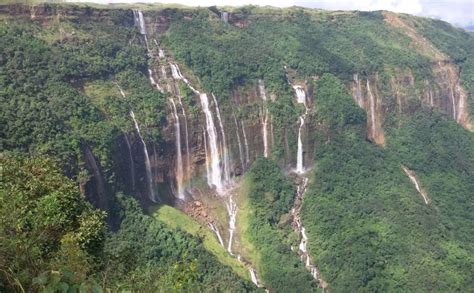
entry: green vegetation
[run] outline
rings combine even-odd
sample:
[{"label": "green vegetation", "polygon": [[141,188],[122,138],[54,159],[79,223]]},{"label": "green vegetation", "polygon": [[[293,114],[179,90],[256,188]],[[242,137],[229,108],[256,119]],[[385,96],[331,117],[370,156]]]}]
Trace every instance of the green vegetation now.
[{"label": "green vegetation", "polygon": [[167,227],[164,223],[142,213],[141,209],[135,200],[118,195],[118,207],[121,219],[120,229],[114,233],[105,234],[105,213],[94,209],[85,200],[74,183],[62,175],[60,169],[49,159],[41,157],[29,157],[9,155],[1,155],[0,208],[0,290],[11,291],[103,290],[108,289],[113,291],[122,290],[168,292],[201,290],[206,291],[219,291],[246,292],[254,290],[254,286],[248,281],[244,281],[228,267],[221,264],[205,247],[210,245],[209,235],[204,240],[176,229]]},{"label": "green vegetation", "polygon": [[279,230],[278,225],[282,216],[291,209],[295,192],[290,180],[286,178],[276,163],[264,158],[258,158],[248,173],[248,196],[252,211],[248,220],[249,226],[246,235],[255,248],[259,256],[259,266],[257,267],[266,288],[276,292],[310,292],[314,290],[314,282],[311,276],[295,253],[291,251],[289,245],[284,243],[291,227],[286,227],[286,230]]},{"label": "green vegetation", "polygon": [[[316,169],[313,174],[313,184],[306,195],[303,206],[303,220],[310,239],[310,250],[325,280],[334,291],[465,291],[473,285],[471,273],[473,245],[472,236],[472,209],[468,203],[473,192],[472,177],[474,166],[472,159],[474,152],[472,135],[455,124],[434,113],[421,113],[411,117],[405,117],[402,127],[390,133],[386,150],[376,146],[364,140],[365,124],[355,104],[344,91],[342,83],[333,76],[325,75],[317,83],[318,90],[315,99],[319,106],[316,114],[320,121],[333,127],[316,138],[319,142],[315,149]],[[432,200],[427,206],[401,168],[402,163],[414,171]]]},{"label": "green vegetation", "polygon": [[221,246],[216,237],[212,232],[212,231],[196,222],[193,218],[174,208],[166,205],[164,205],[157,208],[156,212],[152,212],[155,218],[161,221],[171,228],[175,229],[179,229],[185,232],[198,237],[203,240],[203,246],[219,260],[220,262],[233,268],[234,272],[238,273],[242,278],[249,279],[248,271],[243,264],[242,264],[235,258],[230,255],[225,248]]}]

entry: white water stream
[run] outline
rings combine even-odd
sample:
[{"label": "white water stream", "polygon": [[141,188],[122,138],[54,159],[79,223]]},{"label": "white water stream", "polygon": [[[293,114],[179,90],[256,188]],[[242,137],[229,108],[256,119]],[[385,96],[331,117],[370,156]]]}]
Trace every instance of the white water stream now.
[{"label": "white water stream", "polygon": [[183,185],[184,181],[183,162],[182,158],[181,139],[181,127],[176,105],[174,99],[170,98],[170,102],[172,106],[173,111],[175,134],[175,142],[177,158],[176,165],[176,169],[175,174],[176,172],[177,190],[177,194],[179,199],[184,199],[185,197]]},{"label": "white water stream", "polygon": [[268,127],[267,129],[268,123],[268,117],[269,115],[267,105],[266,106],[267,98],[263,80],[258,80],[258,82],[259,94],[263,101],[262,119],[262,129],[263,137],[264,153],[264,157],[268,157],[269,150],[268,137]]},{"label": "white water stream", "polygon": [[414,171],[408,169],[407,167],[403,166],[402,167],[402,168],[405,173],[409,178],[414,185],[419,194],[421,195],[426,205],[428,205],[430,201],[429,197],[428,196],[424,190],[421,187],[418,181],[414,172]]},{"label": "white water stream", "polygon": [[305,123],[305,119],[308,113],[308,108],[306,102],[306,94],[303,88],[304,87],[302,87],[298,85],[293,86],[293,87],[295,91],[297,99],[297,103],[302,104],[304,105],[305,109],[305,111],[299,118],[300,123],[298,133],[298,140],[297,159],[296,172],[300,174],[304,173],[305,172],[304,163],[303,153],[304,153],[303,147],[302,136],[302,131]]},{"label": "white water stream", "polygon": [[376,120],[376,110],[375,99],[370,88],[369,78],[368,80],[367,78],[367,91],[369,96],[370,104],[370,110],[371,130],[371,137],[374,138],[375,138],[376,134],[376,128],[375,124]]},{"label": "white water stream", "polygon": [[134,112],[131,109],[130,114],[130,115],[133,120],[135,128],[142,143],[145,157],[146,176],[147,182],[147,183],[150,194],[150,199],[154,202],[156,202],[160,200],[156,197],[153,185],[153,180],[151,168],[151,164],[149,156],[145,142],[142,137],[141,134],[138,122],[136,120]]}]

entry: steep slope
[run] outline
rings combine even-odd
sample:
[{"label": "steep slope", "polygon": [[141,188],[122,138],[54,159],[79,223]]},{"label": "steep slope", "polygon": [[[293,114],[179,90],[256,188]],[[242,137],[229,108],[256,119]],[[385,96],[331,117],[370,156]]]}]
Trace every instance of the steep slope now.
[{"label": "steep slope", "polygon": [[[329,290],[467,290],[471,281],[467,274],[472,250],[470,195],[472,191],[472,122],[473,36],[442,22],[387,12],[331,12],[297,8],[283,9],[244,7],[223,12],[216,8],[178,8],[146,6],[146,10],[48,4],[35,6],[0,5],[1,21],[0,91],[2,108],[0,117],[2,149],[58,157],[65,174],[77,182],[82,193],[97,207],[109,211],[109,225],[118,230],[121,221],[120,210],[124,208],[115,195],[120,190],[137,198],[144,209],[165,203],[177,207],[216,235],[214,240],[229,252],[228,263],[244,262],[254,283],[276,291],[288,291],[293,282],[279,282],[280,273],[300,283],[302,290],[315,290],[315,282],[303,267],[318,269]],[[302,189],[302,182],[311,182],[304,193],[269,181],[259,173],[262,168],[278,178],[288,175]],[[298,251],[290,251],[303,242],[307,263],[298,262]],[[291,199],[301,210],[300,225],[295,225]],[[132,225],[116,239],[138,236]],[[251,288],[228,273],[237,288]],[[289,266],[271,268],[279,257]],[[148,247],[138,247],[140,257],[147,258]],[[212,261],[197,280],[203,284],[207,273]],[[256,232],[261,224],[267,233],[261,239]],[[245,221],[249,238],[241,229],[239,221]],[[145,225],[156,226],[151,218],[144,219]]]}]

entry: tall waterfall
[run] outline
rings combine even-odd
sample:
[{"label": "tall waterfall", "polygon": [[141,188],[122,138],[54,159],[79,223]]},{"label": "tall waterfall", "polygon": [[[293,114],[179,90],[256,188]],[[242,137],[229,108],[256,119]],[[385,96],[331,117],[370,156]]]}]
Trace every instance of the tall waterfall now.
[{"label": "tall waterfall", "polygon": [[353,77],[353,79],[356,85],[355,88],[355,92],[354,94],[357,102],[360,108],[365,109],[364,106],[364,101],[362,95],[362,91],[360,81],[358,74],[354,74]]},{"label": "tall waterfall", "polygon": [[258,82],[259,92],[264,104],[264,106],[263,104],[264,110],[262,110],[262,129],[263,137],[264,153],[264,157],[268,157],[269,148],[268,141],[268,131],[267,127],[268,123],[268,115],[269,117],[268,109],[266,103],[267,100],[266,93],[263,80],[259,80]]},{"label": "tall waterfall", "polygon": [[126,143],[129,155],[130,164],[130,168],[132,183],[132,188],[134,191],[136,185],[134,165],[132,152],[131,145],[129,141],[128,136],[125,134],[124,136]]},{"label": "tall waterfall", "polygon": [[191,177],[191,154],[189,144],[189,140],[188,125],[186,113],[182,102],[182,98],[179,94],[178,97],[179,104],[181,108],[183,117],[184,117],[185,135],[186,158],[186,175],[188,178]]},{"label": "tall waterfall", "polygon": [[[135,181],[136,183],[135,176],[135,172],[133,158],[131,146],[130,142],[127,135],[126,134],[124,135],[129,155],[130,164],[130,168],[132,181],[132,188],[134,191],[135,187]],[[117,82],[114,82],[115,84],[118,88],[123,98],[126,98],[126,96],[123,90]]]},{"label": "tall waterfall", "polygon": [[237,139],[239,151],[239,156],[241,164],[242,172],[244,172],[245,168],[245,164],[243,154],[242,144],[239,132],[239,126],[235,115],[233,114],[234,121],[236,129]]},{"label": "tall waterfall", "polygon": [[146,176],[147,182],[147,183],[150,194],[150,199],[155,202],[158,200],[156,197],[154,190],[153,183],[152,173],[151,168],[151,164],[149,156],[145,142],[142,137],[141,134],[140,130],[139,125],[135,117],[134,111],[130,111],[130,116],[132,117],[134,124],[136,130],[142,143],[145,157]]},{"label": "tall waterfall", "polygon": [[134,24],[139,27],[140,31],[140,32],[144,37],[144,38],[146,45],[147,51],[149,51],[149,48],[147,34],[146,26],[144,18],[142,11],[137,9],[133,9],[134,19]]},{"label": "tall waterfall", "polygon": [[299,118],[300,124],[298,134],[298,142],[297,157],[297,161],[296,172],[302,174],[300,173],[304,173],[304,163],[303,153],[302,130],[305,123],[305,119],[308,112],[308,108],[306,102],[306,94],[304,90],[301,86],[297,85],[293,86],[293,87],[295,91],[297,99],[297,103],[302,104],[304,104],[305,110],[305,111]]},{"label": "tall waterfall", "polygon": [[206,125],[206,131],[207,133],[210,152],[210,156],[205,157],[210,160],[207,167],[207,181],[210,186],[214,186],[217,190],[219,192],[223,190],[222,174],[221,172],[219,151],[217,137],[217,133],[213,118],[212,113],[209,107],[209,100],[207,94],[203,93],[200,96],[200,100],[203,111],[205,115]]},{"label": "tall waterfall", "polygon": [[376,134],[376,128],[375,124],[376,118],[375,119],[376,114],[376,110],[375,99],[370,88],[369,78],[368,80],[367,78],[367,91],[369,96],[370,104],[370,110],[371,130],[371,134],[372,138],[375,138]]},{"label": "tall waterfall", "polygon": [[242,120],[241,123],[242,129],[244,140],[245,150],[246,160],[246,164],[247,166],[250,162],[249,147],[246,133],[245,128],[244,122]]},{"label": "tall waterfall", "polygon": [[216,116],[217,116],[220,128],[222,139],[221,143],[223,156],[224,182],[227,183],[230,181],[230,176],[231,160],[230,155],[227,148],[227,143],[225,134],[225,130],[222,121],[218,104],[216,97],[212,94],[213,99],[215,104],[216,112]]},{"label": "tall waterfall", "polygon": [[174,124],[175,132],[175,141],[177,158],[176,165],[176,172],[177,190],[177,194],[179,199],[183,199],[185,198],[183,186],[184,176],[183,169],[183,165],[181,145],[181,130],[179,118],[176,106],[174,101],[171,97],[170,102],[173,109]]}]

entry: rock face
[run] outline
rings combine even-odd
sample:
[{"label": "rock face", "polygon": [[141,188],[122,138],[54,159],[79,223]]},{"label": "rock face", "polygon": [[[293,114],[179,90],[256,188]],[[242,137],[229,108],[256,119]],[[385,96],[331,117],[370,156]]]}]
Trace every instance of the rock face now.
[{"label": "rock face", "polygon": [[[156,82],[155,87],[167,95],[170,100],[167,119],[159,125],[163,140],[158,144],[147,142],[147,150],[149,154],[153,185],[163,200],[174,203],[176,190],[184,190],[185,195],[206,176],[206,170],[210,160],[205,116],[199,99],[201,90],[197,77],[181,64],[177,64],[171,52],[166,52],[160,45],[160,36],[168,30],[174,9],[163,9],[155,11],[145,11],[144,16],[150,61],[150,80]],[[300,86],[306,92],[308,112],[302,128],[299,119],[290,127],[277,127],[267,105],[279,97],[265,91],[265,81],[250,81],[246,86],[234,89],[229,97],[212,97],[212,93],[208,93],[211,114],[216,121],[219,154],[222,159],[224,148],[228,151],[227,160],[230,176],[241,176],[257,158],[266,154],[275,159],[284,167],[295,168],[297,161],[297,145],[299,132],[303,148],[303,161],[305,165],[311,165],[314,132],[317,127],[312,119],[313,99],[313,89],[307,81],[294,79],[297,74],[288,70],[287,75],[289,84]],[[410,114],[421,104],[445,114],[467,129],[472,129],[468,109],[468,97],[460,82],[459,70],[453,62],[418,33],[409,23],[392,13],[386,12],[384,16],[386,23],[403,31],[412,42],[413,48],[431,59],[432,81],[416,80],[410,68],[400,68],[395,70],[388,81],[381,79],[378,74],[355,74],[349,86],[357,104],[367,112],[367,138],[380,145],[385,143],[384,129],[387,113]],[[0,6],[0,14],[29,18],[43,25],[62,18],[76,22],[97,21],[113,23],[119,21],[130,26],[134,25],[133,10],[111,10],[46,4],[37,6],[15,5]],[[137,133],[131,132],[117,139],[119,164],[114,175],[123,179],[121,189],[135,195],[146,205],[147,191],[143,148]],[[103,199],[110,191],[102,177],[99,162],[93,160],[94,154],[84,151],[84,159],[92,179],[83,189],[98,206],[107,206]],[[232,13],[227,18],[228,24],[240,27],[246,27],[253,19]],[[195,94],[185,100],[180,90],[183,85],[187,87]],[[217,105],[220,110],[222,129],[217,121]],[[179,122],[180,136],[176,135],[176,122]],[[183,165],[177,169],[178,162]],[[184,18],[187,12],[183,10]]]},{"label": "rock face", "polygon": [[385,22],[389,25],[402,30],[412,43],[413,49],[431,59],[431,70],[433,78],[431,82],[424,80],[416,80],[410,68],[400,69],[395,69],[390,78],[387,91],[382,94],[381,88],[387,87],[379,78],[377,74],[370,76],[364,76],[360,74],[354,74],[352,83],[350,86],[353,97],[357,104],[367,112],[367,138],[380,145],[385,144],[384,131],[385,119],[388,113],[411,114],[417,110],[420,105],[431,108],[451,118],[466,129],[472,130],[468,106],[468,95],[461,85],[459,68],[444,54],[420,34],[408,23],[392,12],[384,12]]}]

